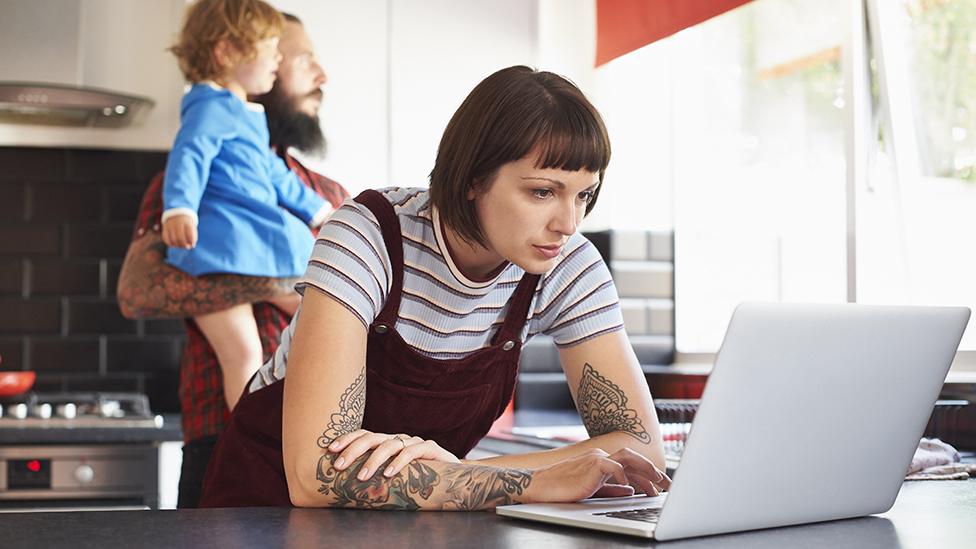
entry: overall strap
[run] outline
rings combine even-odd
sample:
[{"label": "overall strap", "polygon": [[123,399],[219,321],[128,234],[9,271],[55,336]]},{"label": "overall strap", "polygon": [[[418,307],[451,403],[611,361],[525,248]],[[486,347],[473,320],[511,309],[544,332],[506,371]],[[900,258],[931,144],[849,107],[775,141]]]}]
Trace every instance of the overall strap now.
[{"label": "overall strap", "polygon": [[389,256],[392,272],[392,280],[389,294],[385,304],[374,322],[385,325],[389,328],[395,325],[398,315],[404,275],[402,235],[399,220],[392,205],[382,194],[375,190],[369,189],[359,194],[355,200],[369,209],[374,215],[379,223],[385,245]]},{"label": "overall strap", "polygon": [[535,275],[525,272],[512,296],[510,305],[503,324],[492,340],[492,344],[504,341],[518,341],[528,317],[529,308],[532,302],[541,275]]}]

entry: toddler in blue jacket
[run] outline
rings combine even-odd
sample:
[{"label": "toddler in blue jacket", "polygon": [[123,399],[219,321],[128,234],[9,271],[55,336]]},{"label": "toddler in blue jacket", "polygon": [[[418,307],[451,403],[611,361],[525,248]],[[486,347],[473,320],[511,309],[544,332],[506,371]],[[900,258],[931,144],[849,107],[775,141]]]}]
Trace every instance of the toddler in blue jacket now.
[{"label": "toddler in blue jacket", "polygon": [[[284,22],[280,13],[261,0],[198,0],[189,7],[179,41],[172,49],[187,80],[193,84],[181,102],[181,125],[166,165],[163,195],[163,241],[168,245],[167,262],[193,276],[222,273],[279,278],[296,278],[304,272],[314,241],[310,227],[318,227],[330,213],[331,206],[301,181],[270,148],[266,116],[261,105],[248,102],[247,96],[269,92],[274,83],[279,60],[278,42]],[[262,363],[262,349],[251,306],[247,304],[193,318],[216,353],[221,368],[227,405],[232,410],[249,379]],[[297,296],[275,303],[292,314],[297,306]]]}]

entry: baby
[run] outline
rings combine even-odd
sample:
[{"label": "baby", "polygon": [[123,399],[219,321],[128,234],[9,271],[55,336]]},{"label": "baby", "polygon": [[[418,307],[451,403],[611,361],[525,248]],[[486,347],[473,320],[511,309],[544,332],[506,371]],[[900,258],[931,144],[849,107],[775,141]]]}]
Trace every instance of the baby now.
[{"label": "baby", "polygon": [[[273,7],[259,0],[198,0],[189,7],[178,43],[171,48],[186,79],[193,84],[181,102],[181,125],[166,165],[163,195],[162,236],[168,247],[167,262],[193,276],[222,273],[289,279],[303,274],[314,242],[310,228],[320,226],[332,207],[300,181],[270,149],[266,116],[261,105],[248,102],[248,95],[267,93],[275,81],[279,60],[278,43],[284,19]],[[247,304],[193,318],[215,351],[221,368],[226,402],[232,410],[249,379],[262,363],[262,349],[251,306]],[[298,306],[296,295],[274,302],[292,315]]]}]

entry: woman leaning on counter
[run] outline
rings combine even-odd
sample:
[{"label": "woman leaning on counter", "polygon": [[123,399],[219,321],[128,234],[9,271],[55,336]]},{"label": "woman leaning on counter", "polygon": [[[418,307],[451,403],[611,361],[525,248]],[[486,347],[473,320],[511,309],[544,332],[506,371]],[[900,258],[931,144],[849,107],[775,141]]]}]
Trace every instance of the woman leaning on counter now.
[{"label": "woman leaning on counter", "polygon": [[[275,355],[252,379],[216,447],[204,484],[203,506],[283,505],[388,509],[478,510],[516,502],[570,502],[596,495],[656,494],[668,487],[659,428],[650,393],[623,328],[618,299],[610,274],[594,247],[576,231],[581,220],[595,206],[611,151],[602,117],[573,84],[558,75],[518,66],[496,72],[476,86],[451,119],[440,143],[429,189],[394,188],[365,192],[339,209],[319,234],[307,271],[298,286],[304,298]],[[592,438],[564,448],[478,460],[461,460],[487,432],[513,395],[522,343],[537,333],[552,335],[583,422]]]}]

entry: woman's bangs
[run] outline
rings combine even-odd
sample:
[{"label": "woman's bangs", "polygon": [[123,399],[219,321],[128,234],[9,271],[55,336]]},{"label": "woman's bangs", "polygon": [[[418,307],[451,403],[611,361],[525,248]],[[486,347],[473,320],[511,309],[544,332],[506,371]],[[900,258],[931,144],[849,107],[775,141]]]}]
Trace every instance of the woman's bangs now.
[{"label": "woman's bangs", "polygon": [[565,113],[566,115],[549,120],[547,127],[540,131],[535,146],[538,156],[536,167],[543,169],[551,168],[572,171],[584,170],[595,173],[603,172],[609,163],[610,151],[605,132],[600,124],[594,119],[582,113]]}]

